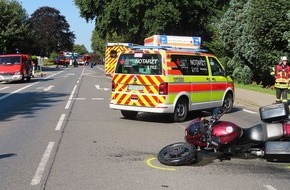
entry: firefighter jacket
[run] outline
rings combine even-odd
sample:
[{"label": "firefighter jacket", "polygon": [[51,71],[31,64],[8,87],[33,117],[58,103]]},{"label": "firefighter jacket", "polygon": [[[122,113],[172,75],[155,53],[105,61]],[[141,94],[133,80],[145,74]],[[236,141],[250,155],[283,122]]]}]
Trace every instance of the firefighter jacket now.
[{"label": "firefighter jacket", "polygon": [[279,64],[274,67],[272,72],[271,73],[274,77],[275,75],[275,87],[278,88],[288,88],[289,86],[289,81],[290,67],[287,65]]}]

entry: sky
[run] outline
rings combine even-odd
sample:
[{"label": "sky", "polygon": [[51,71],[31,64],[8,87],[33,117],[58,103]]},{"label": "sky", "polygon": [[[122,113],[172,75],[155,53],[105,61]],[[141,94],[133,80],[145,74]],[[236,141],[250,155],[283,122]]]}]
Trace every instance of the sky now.
[{"label": "sky", "polygon": [[84,45],[89,52],[91,52],[91,38],[92,32],[94,28],[94,22],[89,21],[89,23],[87,23],[85,19],[80,17],[79,9],[74,5],[74,0],[17,0],[22,6],[26,11],[29,16],[33,13],[39,8],[44,6],[48,6],[56,9],[60,11],[60,15],[66,16],[65,17],[67,22],[69,23],[70,27],[70,31],[71,31],[75,34],[76,38],[75,40],[75,44]]}]

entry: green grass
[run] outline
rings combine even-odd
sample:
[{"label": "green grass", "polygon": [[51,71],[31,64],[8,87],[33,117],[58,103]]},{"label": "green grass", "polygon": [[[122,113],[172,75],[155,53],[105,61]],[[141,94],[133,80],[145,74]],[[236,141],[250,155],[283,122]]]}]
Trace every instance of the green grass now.
[{"label": "green grass", "polygon": [[275,95],[276,91],[272,89],[264,88],[260,85],[247,85],[239,84],[235,83],[235,88],[239,88],[249,90],[256,91],[268,94]]}]

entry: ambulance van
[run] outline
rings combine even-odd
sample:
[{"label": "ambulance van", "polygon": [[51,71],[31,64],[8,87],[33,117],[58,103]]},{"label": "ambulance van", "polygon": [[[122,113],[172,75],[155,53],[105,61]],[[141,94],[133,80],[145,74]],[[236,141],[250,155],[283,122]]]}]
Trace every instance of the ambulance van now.
[{"label": "ambulance van", "polygon": [[[212,54],[207,53],[199,49],[200,45],[200,38],[192,37],[183,37],[178,36],[180,43],[171,47],[169,42],[160,44],[168,46],[137,46],[121,53],[118,58],[117,63],[112,79],[112,91],[110,104],[110,108],[120,110],[123,116],[129,119],[133,119],[137,116],[138,112],[163,113],[169,113],[173,121],[178,122],[182,122],[186,120],[189,111],[211,109],[222,105],[230,113],[234,102],[234,83],[232,79],[226,72],[217,57]],[[167,36],[159,36],[159,37],[168,39]],[[188,46],[184,48],[181,44]],[[175,38],[171,35],[170,38]]]},{"label": "ambulance van", "polygon": [[114,71],[114,69],[116,65],[117,61],[117,57],[120,52],[123,51],[127,50],[135,44],[129,43],[107,43],[105,49],[105,72],[106,76],[111,76]]}]

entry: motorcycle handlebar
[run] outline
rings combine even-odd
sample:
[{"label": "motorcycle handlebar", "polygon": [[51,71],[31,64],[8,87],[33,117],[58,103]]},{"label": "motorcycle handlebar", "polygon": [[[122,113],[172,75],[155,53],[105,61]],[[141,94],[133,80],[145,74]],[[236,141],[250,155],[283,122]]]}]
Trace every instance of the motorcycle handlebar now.
[{"label": "motorcycle handlebar", "polygon": [[217,107],[219,108],[214,109],[213,113],[208,125],[207,130],[207,141],[209,144],[212,143],[211,135],[212,129],[212,125],[213,127],[214,123],[220,119],[223,114],[224,116],[225,110],[221,107]]}]

